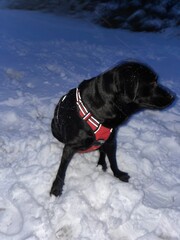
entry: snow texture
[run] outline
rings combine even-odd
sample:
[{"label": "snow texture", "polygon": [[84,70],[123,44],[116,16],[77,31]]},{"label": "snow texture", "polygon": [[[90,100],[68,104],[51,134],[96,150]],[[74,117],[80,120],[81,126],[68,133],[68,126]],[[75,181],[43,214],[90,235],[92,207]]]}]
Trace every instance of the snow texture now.
[{"label": "snow texture", "polygon": [[101,168],[96,166],[98,155],[97,151],[87,154],[76,154],[69,166],[63,194],[60,198],[50,197],[49,192],[58,167],[63,145],[54,139],[51,133],[50,125],[55,105],[61,96],[71,88],[76,87],[83,80],[96,75],[122,60],[127,59],[137,59],[151,65],[159,74],[161,83],[173,90],[178,98],[180,94],[179,81],[179,60],[180,53],[179,40],[172,29],[160,34],[148,33],[131,33],[124,30],[113,30],[101,28],[81,20],[77,20],[36,12],[5,10],[0,10],[0,148],[0,240],[7,240],[162,240],[180,240],[180,104],[178,100],[169,108],[163,111],[144,111],[132,117],[130,121],[119,128],[117,157],[119,167],[130,174],[131,178],[130,183],[124,183],[113,177],[110,168],[106,173],[102,172]]}]

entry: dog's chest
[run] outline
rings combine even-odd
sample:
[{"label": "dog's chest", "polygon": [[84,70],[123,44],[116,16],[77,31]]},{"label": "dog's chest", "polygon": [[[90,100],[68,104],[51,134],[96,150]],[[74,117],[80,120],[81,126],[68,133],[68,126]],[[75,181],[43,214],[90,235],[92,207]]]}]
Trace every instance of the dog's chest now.
[{"label": "dog's chest", "polygon": [[89,125],[93,132],[95,136],[95,141],[92,146],[85,150],[81,151],[82,152],[88,152],[96,150],[100,147],[101,147],[104,142],[108,139],[113,129],[112,128],[108,128],[104,126],[94,117],[93,117],[92,113],[88,111],[81,99],[80,92],[78,88],[76,90],[76,103],[78,107],[79,116]]}]

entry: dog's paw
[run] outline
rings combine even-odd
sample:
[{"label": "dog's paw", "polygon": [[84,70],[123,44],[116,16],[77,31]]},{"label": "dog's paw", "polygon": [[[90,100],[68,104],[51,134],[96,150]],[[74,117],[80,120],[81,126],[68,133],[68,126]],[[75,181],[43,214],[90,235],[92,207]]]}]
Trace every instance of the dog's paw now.
[{"label": "dog's paw", "polygon": [[63,190],[63,186],[64,184],[62,180],[60,179],[58,179],[56,178],[53,183],[51,188],[50,195],[54,195],[56,197],[61,196]]},{"label": "dog's paw", "polygon": [[107,165],[104,159],[103,160],[101,159],[100,158],[97,164],[97,166],[101,165],[103,171],[105,172],[107,169]]},{"label": "dog's paw", "polygon": [[107,168],[107,164],[104,162],[105,163],[98,162],[97,166],[101,165],[103,171],[106,172]]},{"label": "dog's paw", "polygon": [[61,196],[62,192],[62,189],[60,189],[56,186],[52,186],[50,193],[50,195],[55,195],[53,196],[57,197]]},{"label": "dog's paw", "polygon": [[122,181],[125,182],[129,182],[130,176],[129,177],[128,173],[118,170],[115,174],[114,172],[114,176],[118,178]]}]

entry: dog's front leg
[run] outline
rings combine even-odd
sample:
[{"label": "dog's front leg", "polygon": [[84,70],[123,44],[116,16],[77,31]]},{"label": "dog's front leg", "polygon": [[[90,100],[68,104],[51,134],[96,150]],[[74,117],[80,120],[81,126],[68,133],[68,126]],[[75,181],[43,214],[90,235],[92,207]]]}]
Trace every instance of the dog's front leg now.
[{"label": "dog's front leg", "polygon": [[67,145],[66,144],[63,150],[63,154],[62,156],[60,165],[55,179],[53,183],[51,188],[50,195],[52,194],[56,196],[56,197],[61,195],[62,193],[64,182],[66,171],[69,164],[75,152],[74,149]]},{"label": "dog's front leg", "polygon": [[106,154],[101,147],[99,150],[100,154],[99,159],[97,165],[101,165],[102,166],[102,170],[105,171],[107,170],[107,165],[105,160]]},{"label": "dog's front leg", "polygon": [[103,149],[105,153],[106,153],[110,163],[110,166],[113,172],[114,176],[120,179],[121,181],[128,182],[130,177],[127,173],[119,170],[117,165],[116,154],[117,145],[116,140],[116,129],[111,135],[109,139],[107,141],[103,146]]}]

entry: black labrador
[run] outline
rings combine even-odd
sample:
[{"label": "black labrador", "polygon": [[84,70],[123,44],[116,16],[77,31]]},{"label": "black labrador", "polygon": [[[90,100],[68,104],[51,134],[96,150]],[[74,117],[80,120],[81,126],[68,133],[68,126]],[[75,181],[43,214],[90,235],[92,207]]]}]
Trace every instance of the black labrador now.
[{"label": "black labrador", "polygon": [[104,172],[107,168],[105,158],[107,154],[113,174],[122,181],[127,182],[130,178],[128,174],[119,170],[117,165],[116,156],[116,133],[118,126],[130,117],[134,113],[143,109],[163,109],[168,106],[174,101],[175,97],[169,90],[161,86],[157,82],[157,74],[149,67],[139,62],[124,62],[101,74],[88,80],[81,82],[78,88],[70,90],[67,94],[61,98],[55,110],[54,117],[51,124],[53,136],[61,142],[65,144],[58,172],[52,186],[50,193],[56,196],[61,196],[66,172],[69,163],[76,152],[85,152],[98,149],[100,153],[98,164],[101,165]]}]

